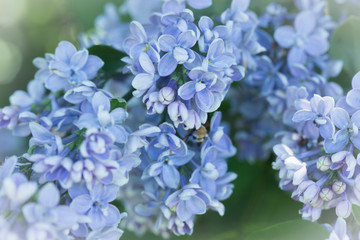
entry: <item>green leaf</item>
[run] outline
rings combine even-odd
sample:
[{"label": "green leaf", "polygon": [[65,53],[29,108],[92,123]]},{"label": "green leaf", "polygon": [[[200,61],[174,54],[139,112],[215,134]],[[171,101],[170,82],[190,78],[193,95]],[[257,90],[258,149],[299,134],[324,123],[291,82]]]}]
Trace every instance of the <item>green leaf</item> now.
[{"label": "green leaf", "polygon": [[288,239],[295,240],[311,240],[326,239],[329,235],[328,231],[318,223],[314,223],[309,221],[301,220],[293,220],[295,221],[290,221],[274,225],[261,230],[254,233],[245,238],[245,240],[290,240]]},{"label": "green leaf", "polygon": [[241,239],[239,238],[239,234],[238,232],[234,230],[235,231],[230,231],[222,233],[219,235],[217,235],[209,239],[210,240],[226,240]]},{"label": "green leaf", "polygon": [[124,98],[116,97],[118,98],[114,98],[110,99],[111,109],[110,111],[113,111],[114,109],[121,108],[125,109],[127,108],[127,104],[126,100],[122,99]]},{"label": "green leaf", "polygon": [[104,61],[104,65],[102,69],[106,72],[109,73],[114,73],[118,70],[125,66],[125,64],[121,59],[126,56],[126,54],[112,47],[105,45],[94,45],[88,49],[89,53],[89,54],[98,56],[100,58]]},{"label": "green leaf", "polygon": [[358,38],[360,35],[360,17],[351,16],[351,17],[336,29],[331,40],[330,47],[330,53],[331,57],[335,59],[339,59],[344,61],[344,70],[351,76],[355,75],[360,69],[360,42]]},{"label": "green leaf", "polygon": [[359,226],[360,224],[360,206],[353,204],[352,207],[352,213],[354,217],[354,218]]}]

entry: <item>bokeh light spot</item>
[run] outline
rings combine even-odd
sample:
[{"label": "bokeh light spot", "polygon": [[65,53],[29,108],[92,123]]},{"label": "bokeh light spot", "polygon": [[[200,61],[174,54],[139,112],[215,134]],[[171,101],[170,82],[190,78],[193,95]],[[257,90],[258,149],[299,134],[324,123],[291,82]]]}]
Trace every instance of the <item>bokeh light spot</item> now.
[{"label": "bokeh light spot", "polygon": [[5,40],[0,39],[0,85],[3,84],[9,83],[13,80],[20,69],[22,60],[22,56],[20,51],[17,46],[9,42],[3,41]]}]

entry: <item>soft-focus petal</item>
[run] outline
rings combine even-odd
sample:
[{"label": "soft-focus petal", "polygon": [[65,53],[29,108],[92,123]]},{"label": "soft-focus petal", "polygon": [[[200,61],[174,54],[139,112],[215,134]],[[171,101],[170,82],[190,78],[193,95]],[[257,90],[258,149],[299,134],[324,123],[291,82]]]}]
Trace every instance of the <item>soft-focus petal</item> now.
[{"label": "soft-focus petal", "polygon": [[283,27],[279,27],[275,32],[274,39],[275,37],[275,39],[281,47],[285,48],[289,48],[294,45],[296,36],[295,33],[294,28],[290,26],[281,26]]}]

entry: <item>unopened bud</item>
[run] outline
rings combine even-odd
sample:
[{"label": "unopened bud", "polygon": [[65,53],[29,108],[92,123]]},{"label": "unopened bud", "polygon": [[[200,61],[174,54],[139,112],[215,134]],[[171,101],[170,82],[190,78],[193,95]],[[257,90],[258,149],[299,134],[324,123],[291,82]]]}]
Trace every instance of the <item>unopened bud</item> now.
[{"label": "unopened bud", "polygon": [[159,101],[163,104],[167,105],[174,101],[175,97],[175,93],[174,90],[170,87],[163,87],[159,92]]},{"label": "unopened bud", "polygon": [[345,192],[346,188],[346,184],[343,182],[339,181],[335,181],[332,186],[332,190],[336,193],[339,194],[343,194],[341,193]]},{"label": "unopened bud", "polygon": [[345,200],[340,202],[339,202],[336,207],[336,213],[338,217],[345,218],[349,217],[352,211],[352,207],[351,203],[347,200]]},{"label": "unopened bud", "polygon": [[317,164],[317,168],[321,171],[328,171],[326,170],[330,169],[332,163],[331,162],[330,158],[326,156],[322,156],[318,159]]},{"label": "unopened bud", "polygon": [[329,188],[323,188],[320,193],[321,200],[322,198],[324,201],[328,201],[332,200],[334,195],[333,191]]}]

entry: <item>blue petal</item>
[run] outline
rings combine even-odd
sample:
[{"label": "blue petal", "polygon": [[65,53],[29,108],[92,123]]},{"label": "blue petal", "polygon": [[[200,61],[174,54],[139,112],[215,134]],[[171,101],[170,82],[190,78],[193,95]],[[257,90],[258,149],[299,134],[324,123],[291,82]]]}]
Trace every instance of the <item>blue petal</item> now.
[{"label": "blue petal", "polygon": [[59,191],[56,186],[52,183],[49,183],[44,186],[43,186],[39,192],[38,198],[38,202],[45,206],[49,208],[53,208],[59,204],[60,199],[60,195]]},{"label": "blue petal", "polygon": [[158,66],[158,71],[160,76],[168,76],[172,74],[175,70],[178,64],[172,53],[167,53],[162,57]]},{"label": "blue petal", "polygon": [[202,9],[210,7],[212,4],[212,0],[187,0],[188,3],[192,8],[197,9]]},{"label": "blue petal", "polygon": [[103,67],[104,63],[99,57],[93,55],[89,55],[86,63],[81,70],[86,73],[86,74],[89,80],[90,79],[94,78],[97,74],[98,70]]},{"label": "blue petal", "polygon": [[159,46],[161,50],[165,52],[169,52],[177,45],[176,43],[176,39],[171,35],[161,35],[159,39]]},{"label": "blue petal", "polygon": [[182,99],[187,100],[192,99],[196,92],[195,88],[196,82],[194,81],[189,81],[181,86],[178,90],[178,94]]},{"label": "blue petal", "polygon": [[76,49],[74,45],[69,42],[65,41],[61,41],[57,47],[55,51],[55,55],[56,59],[65,63],[68,63],[69,65],[72,56],[76,53]]},{"label": "blue petal", "polygon": [[84,49],[80,51],[79,51],[73,55],[71,59],[70,64],[74,70],[78,70],[82,68],[86,64],[89,54],[88,50]]},{"label": "blue petal", "polygon": [[275,32],[274,39],[275,37],[275,39],[281,47],[285,48],[289,48],[295,44],[295,36],[296,38],[295,32],[293,27],[289,26],[281,26],[283,27],[279,27]]},{"label": "blue petal", "polygon": [[197,92],[195,99],[196,103],[199,108],[200,109],[205,112],[208,112],[211,107],[213,106],[214,102],[214,96],[211,91],[205,88],[205,89],[201,90],[203,91]]},{"label": "blue petal", "polygon": [[180,182],[180,175],[177,169],[173,166],[168,164],[164,164],[162,170],[162,179],[165,184],[169,187],[175,189],[177,188]]}]

